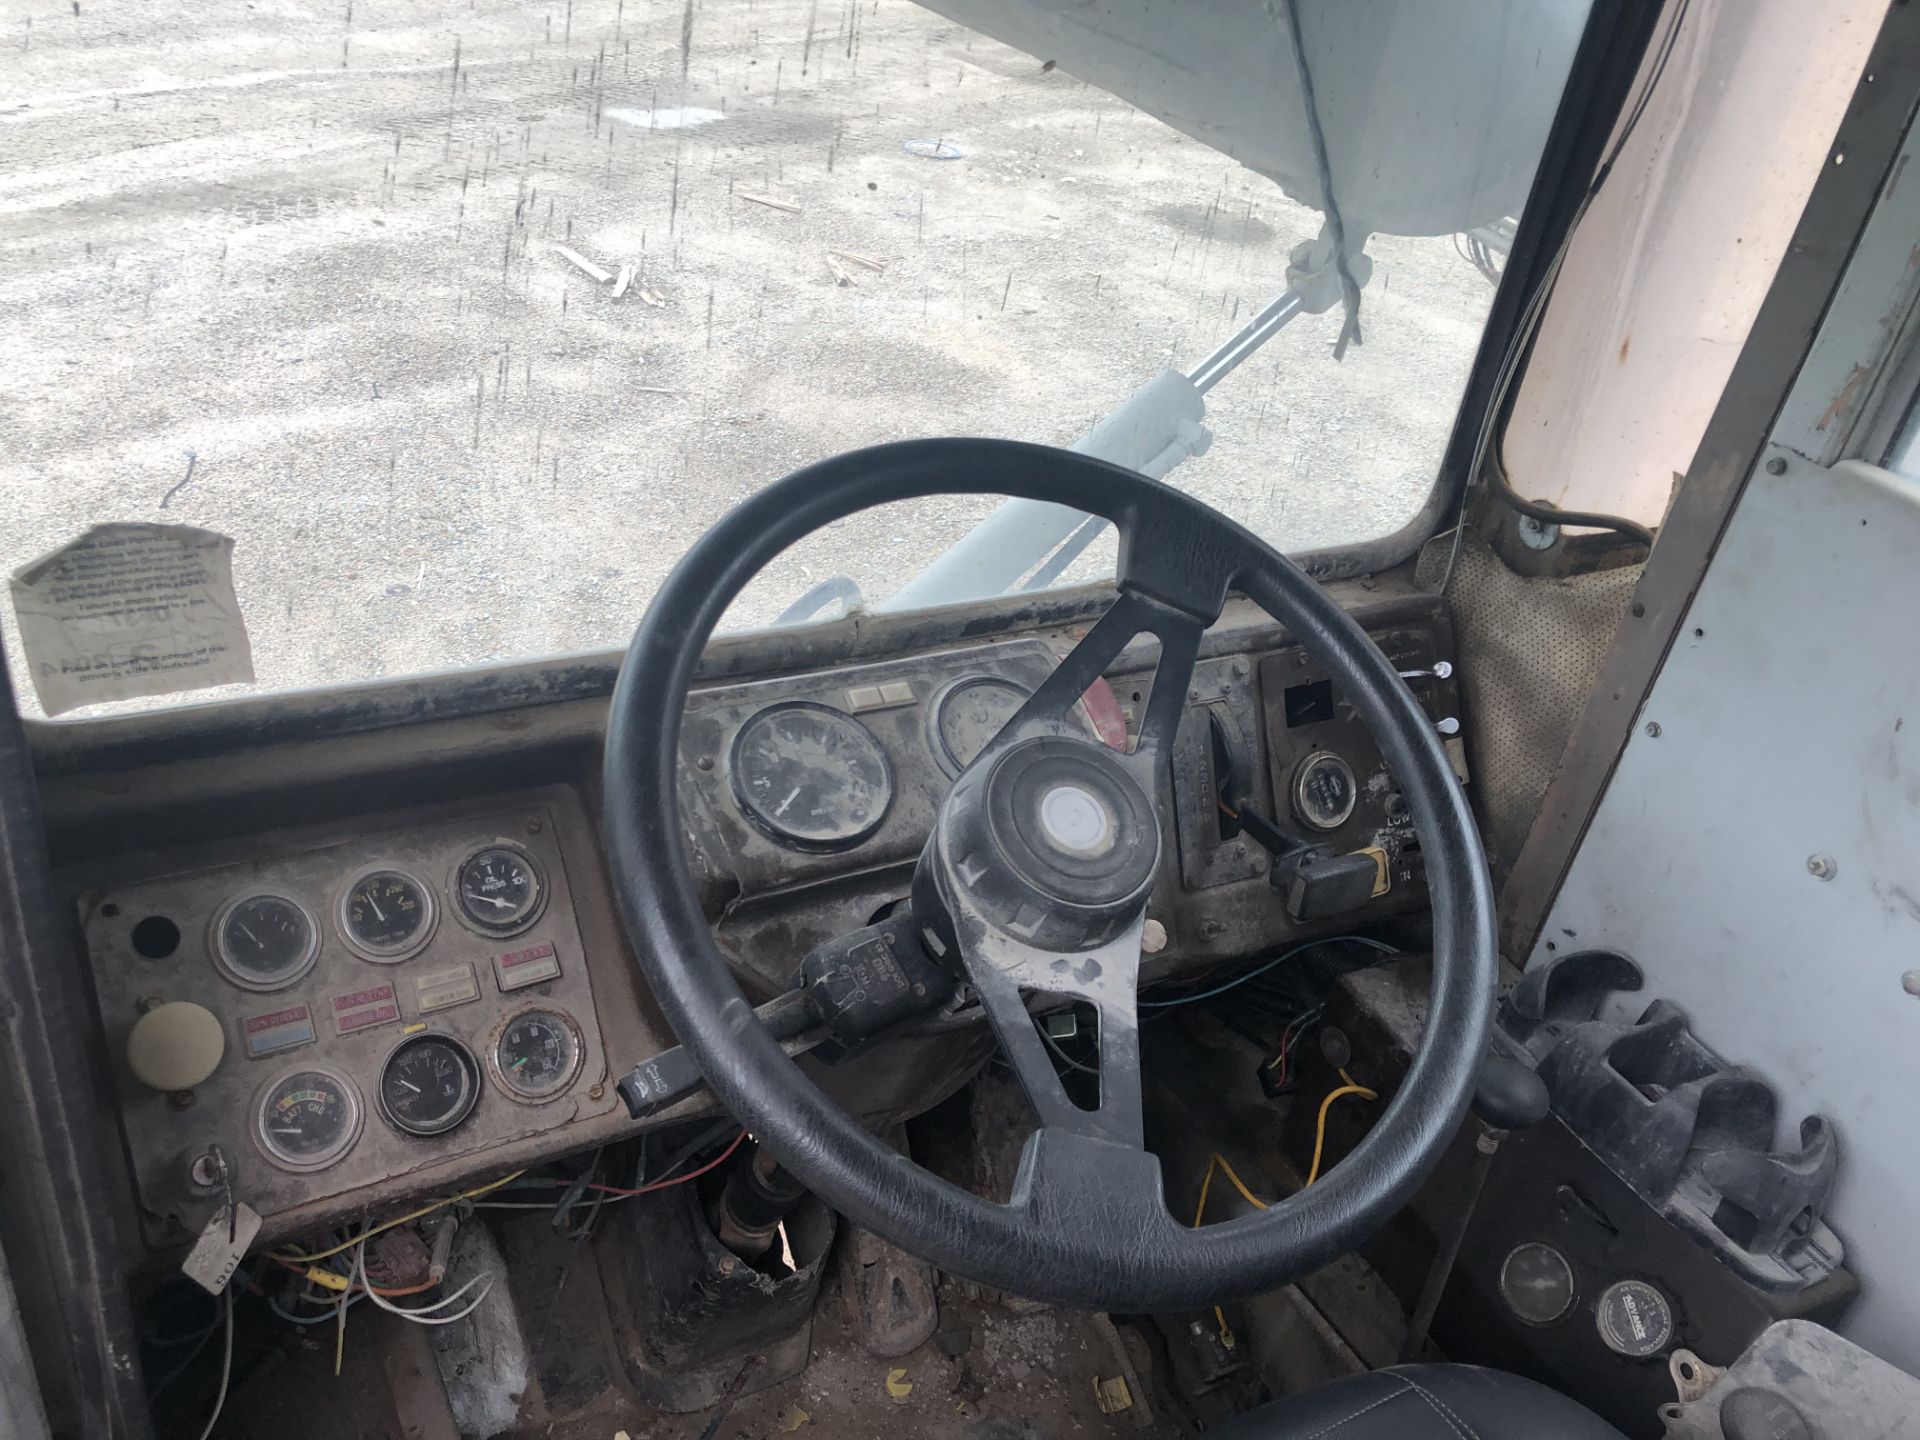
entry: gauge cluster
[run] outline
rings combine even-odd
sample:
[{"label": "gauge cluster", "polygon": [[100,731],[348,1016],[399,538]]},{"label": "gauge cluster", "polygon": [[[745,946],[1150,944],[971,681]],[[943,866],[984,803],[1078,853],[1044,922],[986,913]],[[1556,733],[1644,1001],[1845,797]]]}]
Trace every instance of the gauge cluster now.
[{"label": "gauge cluster", "polygon": [[615,1109],[587,966],[558,840],[553,802],[545,799],[498,811],[454,813],[387,831],[341,837],[287,832],[234,848],[245,857],[103,887],[82,899],[90,965],[115,1069],[126,1140],[151,1244],[166,1244],[208,1198],[196,1192],[193,1161],[217,1144],[236,1174],[235,1193],[267,1218],[319,1199]]},{"label": "gauge cluster", "polygon": [[951,782],[1054,668],[1054,652],[1039,641],[1013,641],[808,676],[701,690],[691,698],[682,732],[683,800],[702,847],[711,850],[747,895],[771,893],[844,871],[855,854],[860,866],[911,861],[925,840],[936,806]]}]

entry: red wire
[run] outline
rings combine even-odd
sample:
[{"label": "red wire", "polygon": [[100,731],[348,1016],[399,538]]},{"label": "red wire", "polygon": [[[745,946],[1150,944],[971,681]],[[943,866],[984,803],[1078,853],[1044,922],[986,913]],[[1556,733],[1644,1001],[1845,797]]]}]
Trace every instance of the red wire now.
[{"label": "red wire", "polygon": [[593,1191],[619,1197],[638,1196],[676,1186],[695,1179],[713,1170],[730,1158],[746,1138],[747,1133],[743,1128],[719,1156],[701,1167],[681,1175],[637,1188],[626,1188],[597,1183],[590,1184],[587,1188]]}]

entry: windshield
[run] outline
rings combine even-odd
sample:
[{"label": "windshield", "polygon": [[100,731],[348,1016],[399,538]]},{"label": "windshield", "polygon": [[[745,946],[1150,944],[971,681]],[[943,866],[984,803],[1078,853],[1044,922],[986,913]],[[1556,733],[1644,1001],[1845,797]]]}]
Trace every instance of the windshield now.
[{"label": "windshield", "polygon": [[[622,644],[669,567],[727,507],[795,467],[857,446],[932,433],[1000,435],[1089,448],[1182,485],[1291,552],[1372,540],[1405,526],[1430,491],[1512,231],[1585,17],[1580,3],[1214,5],[1173,19],[1145,1],[1061,10],[1005,0],[850,0],[567,0],[382,6],[214,3],[132,10],[83,2],[16,11],[0,64],[0,520],[9,572],[110,521],[185,526],[231,538],[231,585],[252,662],[197,698],[427,671]],[[733,608],[735,628],[1097,578],[1113,566],[1110,533],[1019,522],[967,541],[1000,502],[971,496],[869,511],[789,551]],[[37,639],[19,579],[4,624],[23,706],[34,708]],[[178,701],[161,681],[127,704]]]}]

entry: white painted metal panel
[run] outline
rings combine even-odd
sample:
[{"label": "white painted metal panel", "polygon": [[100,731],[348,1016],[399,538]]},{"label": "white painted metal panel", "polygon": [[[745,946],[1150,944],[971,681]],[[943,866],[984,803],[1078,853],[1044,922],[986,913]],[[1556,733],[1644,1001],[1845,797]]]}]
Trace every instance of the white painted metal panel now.
[{"label": "white painted metal panel", "polygon": [[[1920,971],[1920,487],[1854,461],[1824,470],[1776,448],[1784,474],[1757,473],[1732,521],[1548,920],[1532,964],[1567,946],[1617,948],[1645,967],[1649,991],[1682,1005],[1713,1048],[1766,1074],[1781,1092],[1783,1144],[1807,1111],[1834,1121],[1842,1143],[1842,1172],[1830,1214],[1864,1290],[1843,1331],[1897,1365],[1920,1371],[1920,998],[1903,989],[1903,975]],[[1830,880],[1809,872],[1814,855],[1832,860]]]}]

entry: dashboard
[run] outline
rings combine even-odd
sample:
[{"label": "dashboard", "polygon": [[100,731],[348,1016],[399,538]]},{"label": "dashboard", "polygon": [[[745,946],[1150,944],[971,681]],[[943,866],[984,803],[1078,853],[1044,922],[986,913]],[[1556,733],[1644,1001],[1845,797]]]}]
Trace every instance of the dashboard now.
[{"label": "dashboard", "polygon": [[[215,1209],[225,1185],[263,1216],[268,1238],[637,1134],[611,1084],[629,1066],[674,1043],[642,985],[617,922],[596,827],[604,692],[447,722],[325,738],[244,759],[211,754],[98,786],[47,785],[52,807],[117,806],[91,822],[95,842],[66,860],[142,1242],[153,1251],[181,1245]],[[946,788],[1079,636],[1070,627],[859,662],[824,662],[705,682],[690,695],[681,733],[681,831],[715,938],[755,1002],[789,989],[807,951],[897,908]],[[1158,799],[1166,828],[1142,971],[1144,982],[1425,907],[1425,870],[1403,796],[1339,686],[1279,628],[1243,607],[1209,635]],[[917,1112],[964,1082],[993,1047],[978,1012],[956,1005],[841,1067],[806,1062],[830,1093],[877,1125]],[[1353,608],[1432,717],[1465,780],[1450,623],[1434,596],[1365,596]],[[1077,716],[1092,737],[1124,745],[1151,681],[1154,645],[1143,638],[1083,700]],[[1316,856],[1367,858],[1364,884],[1330,911],[1301,906],[1261,818]],[[647,1123],[667,1123],[713,1105],[704,1095]],[[273,778],[304,767],[312,777],[302,789]],[[143,795],[132,809],[106,792]]]},{"label": "dashboard", "polygon": [[177,1240],[191,1215],[228,1187],[269,1220],[320,1199],[614,1111],[607,1056],[560,833],[569,795],[535,792],[479,809],[457,807],[388,827],[357,825],[350,834],[294,830],[239,847],[235,858],[105,889],[81,901],[95,994],[108,1040],[122,1127],[150,1245]]}]

